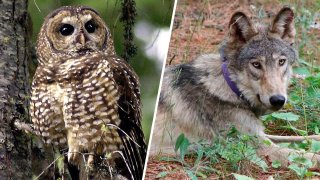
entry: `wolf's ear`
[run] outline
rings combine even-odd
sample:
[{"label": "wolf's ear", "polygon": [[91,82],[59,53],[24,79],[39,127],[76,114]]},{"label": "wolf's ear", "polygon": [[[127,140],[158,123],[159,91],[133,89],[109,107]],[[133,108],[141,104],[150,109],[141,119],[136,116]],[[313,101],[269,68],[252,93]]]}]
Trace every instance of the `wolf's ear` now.
[{"label": "wolf's ear", "polygon": [[296,33],[295,31],[294,22],[294,14],[292,9],[288,7],[283,7],[276,16],[272,23],[270,31],[271,35],[277,37],[275,38],[280,38],[291,45],[294,43],[294,37]]},{"label": "wolf's ear", "polygon": [[230,36],[236,41],[245,42],[247,41],[257,33],[250,20],[244,13],[240,12],[236,12],[232,17],[229,23],[229,28]]}]

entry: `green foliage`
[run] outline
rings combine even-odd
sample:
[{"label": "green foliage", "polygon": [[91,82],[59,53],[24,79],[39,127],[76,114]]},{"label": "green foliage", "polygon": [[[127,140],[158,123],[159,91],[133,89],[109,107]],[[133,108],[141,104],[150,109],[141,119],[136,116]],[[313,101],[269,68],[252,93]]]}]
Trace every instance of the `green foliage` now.
[{"label": "green foliage", "polygon": [[194,173],[194,172],[188,169],[185,170],[188,176],[191,180],[197,180],[198,178],[197,177]]},{"label": "green foliage", "polygon": [[[206,141],[202,141],[190,143],[187,137],[183,133],[177,138],[175,148],[175,152],[179,151],[180,156],[171,158],[172,157],[164,157],[160,159],[164,161],[177,162],[181,163],[186,173],[190,179],[196,179],[197,177],[206,178],[209,173],[221,174],[223,173],[211,166],[216,163],[218,163],[222,160],[226,160],[232,169],[238,171],[241,166],[241,161],[248,161],[260,167],[263,171],[267,171],[268,167],[265,161],[258,157],[256,153],[256,149],[253,145],[257,143],[257,138],[251,136],[239,134],[235,128],[232,128],[228,133],[226,137],[220,137],[215,140],[211,143]],[[194,160],[191,162],[186,162],[185,159],[186,156]],[[169,172],[163,172],[158,176],[166,176]]]},{"label": "green foliage", "polygon": [[314,133],[316,127],[319,128],[320,122],[319,124],[320,105],[319,107],[320,99],[320,74],[318,73],[317,75],[313,76],[307,76],[303,82],[302,82],[297,79],[293,79],[293,83],[294,87],[293,91],[290,94],[290,104],[296,112],[302,116],[306,120],[310,121],[311,124],[307,127],[311,128],[311,132]]},{"label": "green foliage", "polygon": [[165,178],[163,177],[167,176],[168,172],[162,171],[164,172],[159,172],[161,173],[157,174],[156,178]]},{"label": "green foliage", "polygon": [[308,169],[312,167],[312,161],[300,155],[294,154],[293,154],[288,157],[288,158],[291,163],[288,167],[289,169],[293,171],[298,175],[300,179],[304,179],[304,177],[308,175],[312,175],[312,171],[311,173]]},{"label": "green foliage", "polygon": [[189,146],[190,144],[189,140],[183,135],[185,134],[181,134],[181,136],[180,134],[176,141],[175,149],[176,153],[179,149],[180,155],[180,157],[182,161],[183,161],[186,154]]},{"label": "green foliage", "polygon": [[57,168],[58,169],[60,174],[63,174],[64,170],[64,156],[59,153],[55,153],[55,157],[56,161],[55,163]]},{"label": "green foliage", "polygon": [[270,115],[275,118],[284,120],[289,121],[296,121],[298,120],[300,116],[292,113],[292,112],[283,113],[275,112]]},{"label": "green foliage", "polygon": [[319,153],[320,151],[320,141],[312,140],[311,143],[311,148],[310,148],[312,152],[317,153]]},{"label": "green foliage", "polygon": [[281,166],[281,162],[278,160],[272,162],[272,167],[275,168],[280,168]]},{"label": "green foliage", "polygon": [[258,140],[256,138],[248,135],[242,135],[237,132],[233,128],[226,139],[226,141],[223,137],[218,139],[218,143],[215,142],[215,146],[216,146],[218,151],[217,152],[221,157],[227,160],[231,163],[232,166],[237,167],[239,162],[243,160],[248,160],[253,163],[259,166],[263,171],[267,171],[268,167],[265,161],[260,158],[256,153],[256,148],[251,144],[255,144]]},{"label": "green foliage", "polygon": [[234,173],[231,174],[235,177],[236,180],[255,180],[252,178],[247,176]]}]

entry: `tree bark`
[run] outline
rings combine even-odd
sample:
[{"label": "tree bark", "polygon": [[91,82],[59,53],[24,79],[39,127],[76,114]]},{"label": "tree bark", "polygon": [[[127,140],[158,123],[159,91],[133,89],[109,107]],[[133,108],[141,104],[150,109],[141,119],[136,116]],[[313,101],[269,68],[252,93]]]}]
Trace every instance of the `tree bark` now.
[{"label": "tree bark", "polygon": [[18,120],[22,122],[27,122],[29,117],[28,110],[29,85],[28,78],[28,68],[27,63],[29,59],[29,45],[30,31],[31,27],[29,25],[30,19],[27,12],[27,0],[0,0],[0,179],[31,179],[32,174],[31,169],[31,139],[23,132],[14,128],[14,121]]}]

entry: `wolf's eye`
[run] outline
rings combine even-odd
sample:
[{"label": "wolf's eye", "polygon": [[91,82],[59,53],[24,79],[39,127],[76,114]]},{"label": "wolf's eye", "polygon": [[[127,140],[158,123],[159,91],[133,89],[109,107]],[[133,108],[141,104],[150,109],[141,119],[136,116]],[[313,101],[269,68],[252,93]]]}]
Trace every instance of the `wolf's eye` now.
[{"label": "wolf's eye", "polygon": [[250,64],[253,64],[251,65],[257,69],[261,69],[262,65],[261,67],[261,63],[257,62],[253,62]]},{"label": "wolf's eye", "polygon": [[287,59],[280,59],[279,62],[280,67],[281,66],[285,64],[286,60]]}]

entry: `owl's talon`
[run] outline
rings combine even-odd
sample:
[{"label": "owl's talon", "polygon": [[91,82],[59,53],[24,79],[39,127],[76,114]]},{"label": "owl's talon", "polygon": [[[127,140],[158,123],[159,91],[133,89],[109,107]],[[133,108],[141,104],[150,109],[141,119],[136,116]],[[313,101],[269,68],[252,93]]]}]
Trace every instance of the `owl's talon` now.
[{"label": "owl's talon", "polygon": [[94,155],[90,154],[88,158],[87,166],[91,169],[94,167]]},{"label": "owl's talon", "polygon": [[78,156],[79,156],[77,152],[73,151],[69,151],[68,154],[68,161],[69,163],[77,165],[78,163]]}]

